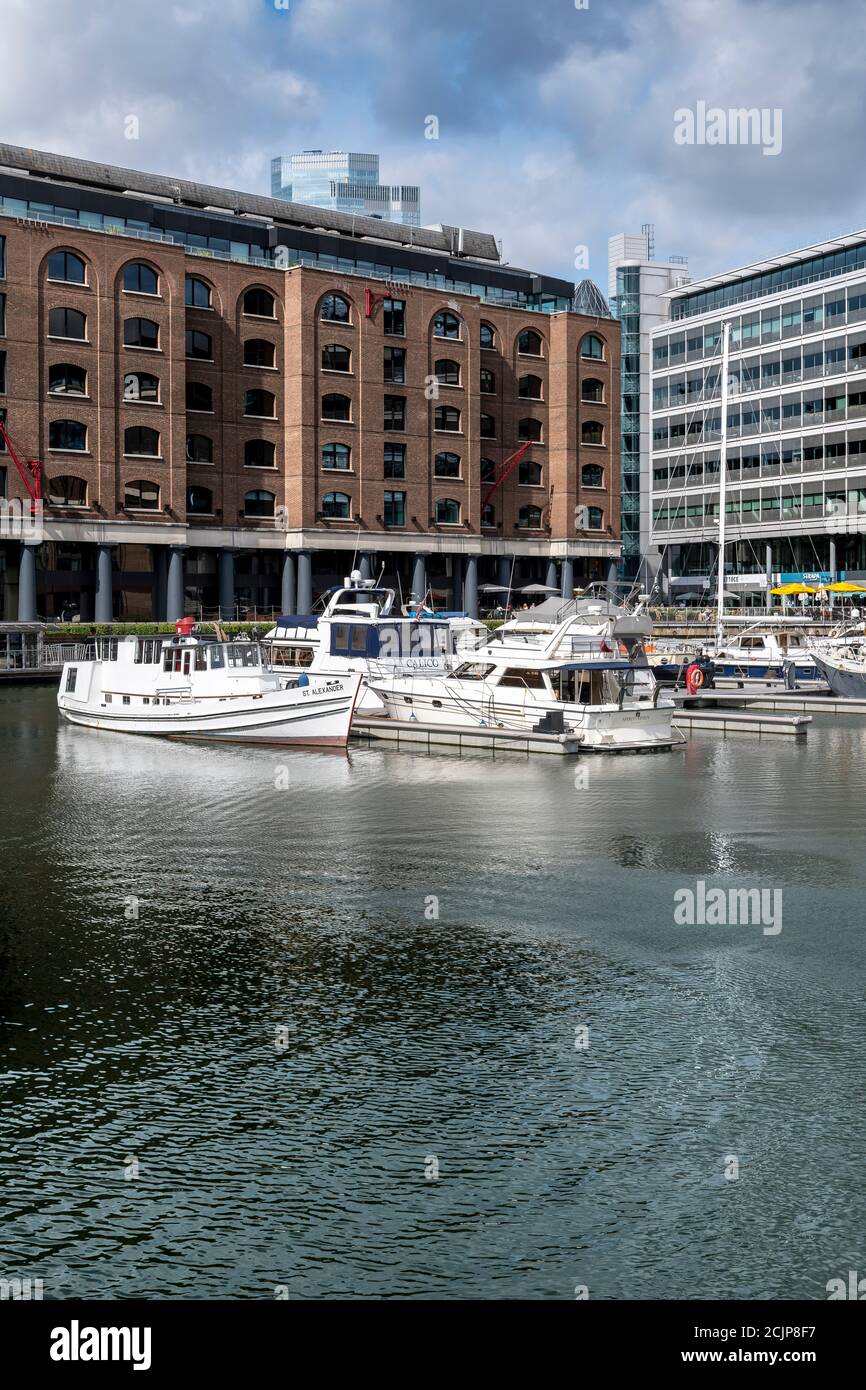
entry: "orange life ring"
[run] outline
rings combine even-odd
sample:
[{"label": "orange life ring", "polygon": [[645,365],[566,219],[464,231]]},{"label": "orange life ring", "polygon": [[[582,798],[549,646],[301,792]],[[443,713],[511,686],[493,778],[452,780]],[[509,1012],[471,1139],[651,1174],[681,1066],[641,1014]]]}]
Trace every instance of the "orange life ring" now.
[{"label": "orange life ring", "polygon": [[686,682],[687,688],[690,694],[694,694],[704,686],[705,680],[704,672],[695,662],[686,669]]}]

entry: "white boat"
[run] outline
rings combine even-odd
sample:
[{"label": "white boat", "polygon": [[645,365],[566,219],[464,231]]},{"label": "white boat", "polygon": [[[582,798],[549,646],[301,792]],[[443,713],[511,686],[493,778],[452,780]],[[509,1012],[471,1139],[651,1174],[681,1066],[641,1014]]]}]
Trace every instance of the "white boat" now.
[{"label": "white boat", "polygon": [[730,635],[709,646],[709,654],[715,662],[717,676],[766,680],[784,680],[792,665],[795,679],[816,680],[818,676],[806,633],[801,630],[782,628],[777,629],[758,625]]},{"label": "white boat", "polygon": [[190,739],[263,744],[346,745],[361,684],[361,674],[323,675],[274,669],[260,643],[243,639],[232,641],[202,639],[192,635],[192,620],[180,620],[175,637],[100,637],[85,645],[83,657],[63,665],[58,696],[59,711],[68,722],[98,729]]},{"label": "white boat", "polygon": [[343,587],[332,590],[323,613],[316,616],[283,615],[265,636],[274,667],[300,668],[316,674],[343,675],[359,672],[365,681],[358,707],[363,712],[381,711],[381,701],[369,691],[369,681],[393,674],[443,675],[490,635],[485,625],[460,613],[439,613],[415,607],[408,613],[397,613],[395,591],[364,580],[356,570],[345,581]]},{"label": "white boat", "polygon": [[671,726],[674,702],[664,697],[640,651],[635,660],[611,652],[606,634],[585,635],[574,632],[574,614],[545,633],[526,634],[521,624],[497,631],[486,646],[479,647],[467,661],[439,677],[397,675],[369,681],[391,719],[425,725],[516,730],[572,735],[580,749],[617,751],[671,748],[683,739]]}]

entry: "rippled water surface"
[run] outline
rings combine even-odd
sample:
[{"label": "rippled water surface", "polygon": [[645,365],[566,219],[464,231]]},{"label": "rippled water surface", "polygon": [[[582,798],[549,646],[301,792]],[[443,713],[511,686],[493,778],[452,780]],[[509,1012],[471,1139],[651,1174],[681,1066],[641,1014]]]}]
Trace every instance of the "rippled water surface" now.
[{"label": "rippled water surface", "polygon": [[[0,921],[2,1277],[43,1277],[46,1297],[272,1298],[280,1285],[294,1298],[570,1298],[581,1284],[596,1298],[824,1298],[827,1279],[866,1267],[862,1190],[864,1120],[864,814],[866,723],[816,722],[807,741],[700,738],[673,755],[582,760],[427,756],[374,747],[340,753],[195,747],[58,726],[51,688],[0,690],[3,904]],[[673,893],[702,879],[712,886],[781,888],[783,929],[675,925]],[[578,1028],[589,1027],[588,1047],[574,1047]]]}]

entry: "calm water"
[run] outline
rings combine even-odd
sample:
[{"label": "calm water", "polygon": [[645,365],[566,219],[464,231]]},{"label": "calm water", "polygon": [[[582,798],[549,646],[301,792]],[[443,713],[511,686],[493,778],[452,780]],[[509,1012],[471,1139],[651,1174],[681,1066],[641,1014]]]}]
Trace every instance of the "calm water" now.
[{"label": "calm water", "polygon": [[[816,723],[806,744],[705,736],[674,755],[585,760],[453,758],[374,749],[341,754],[194,747],[58,727],[52,689],[0,690],[4,870],[0,949],[2,1032],[0,1277],[43,1277],[46,1297],[273,1298],[279,1285],[293,1298],[571,1298],[580,1284],[595,1298],[824,1298],[827,1279],[866,1267],[861,1191],[866,1132],[864,1039],[866,724]],[[673,892],[702,878],[719,885],[782,888],[784,929],[674,925]],[[726,1155],[738,1156],[740,1179],[725,1180]],[[589,1026],[589,1048],[574,1048],[579,1026]]]}]

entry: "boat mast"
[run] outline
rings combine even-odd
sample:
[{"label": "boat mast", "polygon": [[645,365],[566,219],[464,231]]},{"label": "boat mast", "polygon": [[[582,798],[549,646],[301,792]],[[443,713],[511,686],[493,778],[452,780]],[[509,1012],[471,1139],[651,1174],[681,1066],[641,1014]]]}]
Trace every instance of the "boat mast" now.
[{"label": "boat mast", "polygon": [[730,322],[725,320],[722,325],[721,403],[721,445],[719,499],[719,536],[716,648],[717,652],[723,643],[724,570],[726,486],[726,468],[729,348]]}]

